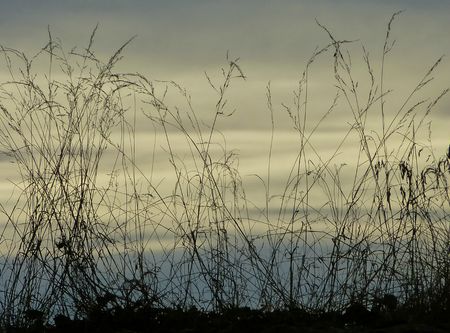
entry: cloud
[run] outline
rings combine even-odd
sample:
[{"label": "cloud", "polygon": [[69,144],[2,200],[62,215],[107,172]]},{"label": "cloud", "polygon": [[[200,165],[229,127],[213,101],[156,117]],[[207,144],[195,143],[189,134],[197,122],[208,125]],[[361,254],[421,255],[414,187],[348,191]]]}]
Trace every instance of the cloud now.
[{"label": "cloud", "polygon": [[[326,33],[315,22],[316,18],[330,29],[336,38],[356,40],[351,46],[353,71],[361,86],[367,83],[368,77],[362,57],[361,43],[365,45],[373,62],[375,75],[380,76],[380,62],[387,22],[392,14],[399,9],[407,9],[393,25],[392,36],[397,42],[386,63],[386,85],[394,90],[388,101],[394,110],[408,94],[434,60],[442,54],[450,54],[450,43],[447,33],[450,29],[449,1],[371,1],[367,0],[325,1],[236,1],[185,1],[54,1],[0,1],[0,44],[35,52],[47,42],[47,25],[55,37],[60,37],[67,49],[75,45],[82,47],[86,45],[93,27],[98,23],[99,27],[95,48],[97,55],[105,59],[127,39],[137,34],[137,38],[125,51],[125,57],[118,68],[128,72],[139,71],[153,79],[176,80],[192,93],[193,103],[202,121],[209,122],[217,99],[204,77],[204,71],[217,78],[218,71],[224,64],[226,52],[241,58],[240,63],[248,79],[244,82],[235,82],[228,96],[231,109],[238,109],[232,117],[221,120],[219,127],[225,131],[232,129],[241,132],[234,137],[245,140],[245,131],[263,131],[270,128],[270,119],[266,104],[265,90],[268,82],[272,84],[276,123],[280,131],[289,131],[293,127],[281,103],[293,105],[292,96],[306,62],[315,48],[327,44],[330,40]],[[313,125],[331,104],[335,92],[331,52],[315,62],[310,73],[309,108],[309,119]],[[440,148],[447,144],[448,136],[449,102],[447,97],[436,108],[434,132]],[[323,124],[323,140],[348,128],[349,119],[342,116],[351,114],[342,101],[335,117]],[[436,75],[434,88],[426,92],[434,95],[449,85],[450,61],[445,60]],[[142,121],[140,131],[148,131]],[[175,96],[170,102],[179,103],[179,99]]]}]

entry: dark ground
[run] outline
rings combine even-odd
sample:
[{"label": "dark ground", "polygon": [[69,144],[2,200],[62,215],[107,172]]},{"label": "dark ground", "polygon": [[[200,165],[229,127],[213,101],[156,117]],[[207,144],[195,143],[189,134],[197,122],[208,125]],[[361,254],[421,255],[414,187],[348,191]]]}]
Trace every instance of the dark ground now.
[{"label": "dark ground", "polygon": [[231,309],[219,314],[202,312],[194,309],[188,311],[176,310],[144,309],[111,309],[92,312],[88,319],[82,320],[72,320],[63,316],[55,316],[53,325],[43,325],[38,316],[34,319],[30,316],[27,329],[10,328],[5,331],[15,333],[30,332],[68,333],[83,332],[102,332],[133,333],[142,332],[163,333],[182,332],[186,333],[203,332],[219,332],[223,333],[234,332],[288,333],[299,332],[313,333],[328,332],[377,332],[396,333],[435,332],[450,333],[450,316],[444,311],[434,314],[430,313],[426,314],[415,313],[414,311],[400,310],[392,312],[383,311],[375,312],[368,311],[364,307],[356,305],[348,308],[344,314],[332,313],[312,314],[298,309],[282,311],[266,312],[245,308]]}]

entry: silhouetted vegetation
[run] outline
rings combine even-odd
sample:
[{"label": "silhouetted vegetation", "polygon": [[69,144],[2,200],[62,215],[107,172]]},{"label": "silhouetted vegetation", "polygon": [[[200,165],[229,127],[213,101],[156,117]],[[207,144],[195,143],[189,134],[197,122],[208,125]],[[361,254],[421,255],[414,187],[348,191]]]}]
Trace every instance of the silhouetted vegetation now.
[{"label": "silhouetted vegetation", "polygon": [[[233,113],[226,100],[233,81],[246,79],[238,60],[227,56],[226,65],[217,76],[206,76],[216,98],[210,123],[198,116],[188,91],[174,82],[152,80],[139,73],[120,73],[114,69],[129,41],[122,46],[106,61],[99,60],[94,51],[95,29],[86,48],[68,51],[49,33],[49,43],[31,58],[16,49],[0,48],[10,80],[0,84],[0,146],[20,177],[8,202],[1,204],[0,323],[5,331],[102,332],[177,332],[183,329],[203,332],[224,331],[318,329],[359,330],[361,325],[373,328],[422,322],[442,323],[442,330],[448,329],[450,298],[450,198],[449,194],[450,150],[436,153],[430,144],[420,143],[419,134],[427,131],[431,112],[449,90],[445,89],[428,98],[421,93],[432,84],[442,58],[436,60],[396,108],[388,103],[389,91],[384,67],[394,46],[390,28],[396,14],[390,19],[377,72],[367,50],[362,47],[362,60],[367,69],[365,81],[357,80],[352,65],[351,41],[337,39],[324,25],[317,23],[330,38],[330,43],[314,52],[297,84],[292,105],[282,104],[298,137],[296,158],[281,193],[272,193],[271,157],[274,149],[275,117],[270,84],[266,95],[272,128],[267,177],[261,175],[266,199],[264,207],[254,207],[247,198],[238,167],[238,160],[217,128],[219,122]],[[136,121],[143,114],[153,132],[164,139],[164,148],[175,182],[169,194],[161,190],[153,156],[150,165],[139,165],[136,153]],[[313,110],[323,114],[315,124],[310,122],[309,74],[316,61],[331,57],[336,93],[327,110]],[[329,158],[319,154],[312,141],[323,123],[340,105],[353,117],[346,133],[329,145],[333,150]],[[336,165],[335,160],[352,136],[358,144],[347,166]],[[185,101],[173,107],[166,97],[174,92]],[[33,66],[49,61],[47,73],[36,73]],[[178,154],[179,136],[190,155]],[[352,176],[344,180],[344,170]]]}]

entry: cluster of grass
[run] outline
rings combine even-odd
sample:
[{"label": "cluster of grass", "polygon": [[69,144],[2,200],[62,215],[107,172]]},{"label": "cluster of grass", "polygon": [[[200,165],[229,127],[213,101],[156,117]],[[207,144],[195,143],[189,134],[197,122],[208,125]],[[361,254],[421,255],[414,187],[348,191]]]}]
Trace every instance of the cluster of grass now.
[{"label": "cluster of grass", "polygon": [[[246,79],[238,61],[228,58],[219,80],[206,76],[217,98],[210,124],[203,123],[193,106],[188,91],[173,82],[153,81],[142,75],[116,72],[115,66],[128,42],[106,61],[98,60],[93,49],[95,30],[85,49],[66,52],[59,41],[49,34],[49,43],[32,58],[14,49],[0,48],[11,79],[0,84],[0,142],[3,152],[14,164],[20,177],[8,202],[2,204],[0,288],[0,319],[2,327],[35,325],[67,317],[84,319],[106,314],[195,309],[210,312],[226,313],[233,309],[248,307],[268,313],[277,310],[300,310],[309,313],[337,313],[357,311],[388,312],[398,309],[423,313],[446,313],[450,305],[450,223],[449,196],[450,150],[437,156],[430,145],[421,144],[416,138],[425,126],[432,110],[448,91],[444,90],[432,98],[422,99],[420,93],[431,84],[441,59],[436,61],[395,110],[385,101],[391,92],[385,88],[384,65],[392,49],[391,27],[395,14],[388,25],[378,77],[365,48],[362,58],[368,72],[365,86],[354,79],[351,56],[346,47],[352,42],[336,39],[327,28],[319,24],[330,37],[330,43],[314,52],[299,80],[292,106],[283,105],[298,137],[297,156],[280,194],[271,192],[271,159],[275,127],[271,88],[267,88],[267,103],[272,121],[272,129],[267,178],[264,182],[266,203],[255,217],[241,180],[235,154],[228,150],[217,127],[222,118],[232,116],[227,103],[227,94],[233,81]],[[141,111],[151,127],[162,138],[175,181],[170,193],[163,193],[153,177],[158,171],[151,166],[138,164],[136,153],[136,123]],[[331,54],[337,95],[317,123],[309,123],[309,73],[316,60]],[[351,112],[352,121],[332,155],[326,159],[318,153],[312,139],[325,119],[334,113],[339,104]],[[350,181],[343,180],[342,171],[334,162],[345,143],[352,136],[358,138]],[[166,101],[167,91],[176,91],[184,100],[183,106],[171,106]],[[181,134],[190,157],[177,155],[174,136]],[[48,72],[36,74],[33,65],[48,58]],[[379,126],[372,129],[370,119],[377,119]],[[324,203],[314,202],[319,192]]]}]

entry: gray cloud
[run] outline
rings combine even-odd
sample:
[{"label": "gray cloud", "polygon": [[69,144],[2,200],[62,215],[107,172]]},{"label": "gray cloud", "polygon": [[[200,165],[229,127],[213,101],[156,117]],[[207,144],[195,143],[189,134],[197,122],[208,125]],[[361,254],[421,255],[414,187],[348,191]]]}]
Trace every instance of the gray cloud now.
[{"label": "gray cloud", "polygon": [[[68,50],[74,45],[84,47],[93,28],[99,22],[95,47],[97,54],[105,59],[128,38],[137,34],[137,38],[127,49],[119,68],[125,71],[139,71],[153,78],[175,80],[191,90],[194,105],[206,123],[216,100],[203,75],[205,70],[213,76],[224,62],[227,49],[234,56],[241,58],[241,65],[248,78],[246,82],[236,82],[229,94],[230,105],[237,108],[235,116],[221,120],[220,128],[225,131],[231,128],[241,131],[236,137],[245,141],[245,130],[259,131],[270,128],[270,118],[266,108],[265,90],[268,80],[272,82],[276,121],[282,134],[293,128],[280,103],[292,104],[292,92],[307,60],[315,48],[329,42],[328,36],[315,22],[316,18],[331,29],[336,38],[358,40],[352,47],[354,71],[362,86],[367,78],[361,56],[361,43],[365,44],[374,62],[375,73],[380,74],[380,60],[387,23],[391,14],[399,9],[407,9],[395,23],[392,33],[397,42],[386,66],[386,80],[394,92],[388,101],[394,106],[399,104],[436,58],[443,54],[450,54],[450,41],[447,33],[450,29],[448,14],[450,5],[448,1],[367,0],[325,1],[241,1],[178,0],[174,1],[1,1],[0,2],[0,44],[28,51],[36,51],[46,43],[48,24],[54,36],[59,36]],[[312,121],[316,121],[330,104],[334,94],[330,53],[314,64],[311,74],[310,107]],[[436,108],[434,134],[441,148],[448,144],[449,102],[447,98]],[[348,127],[348,119],[341,116],[350,112],[340,103],[339,113],[323,125],[323,138],[329,140],[330,134],[340,133]],[[450,85],[450,60],[445,60],[436,76],[435,87],[444,88]],[[267,154],[267,147],[258,147],[253,153]],[[438,88],[426,91],[432,95],[438,94]],[[231,141],[240,149],[238,139]],[[146,131],[143,121],[139,130]],[[249,151],[244,142],[242,151]],[[174,97],[173,103],[180,101]]]}]

